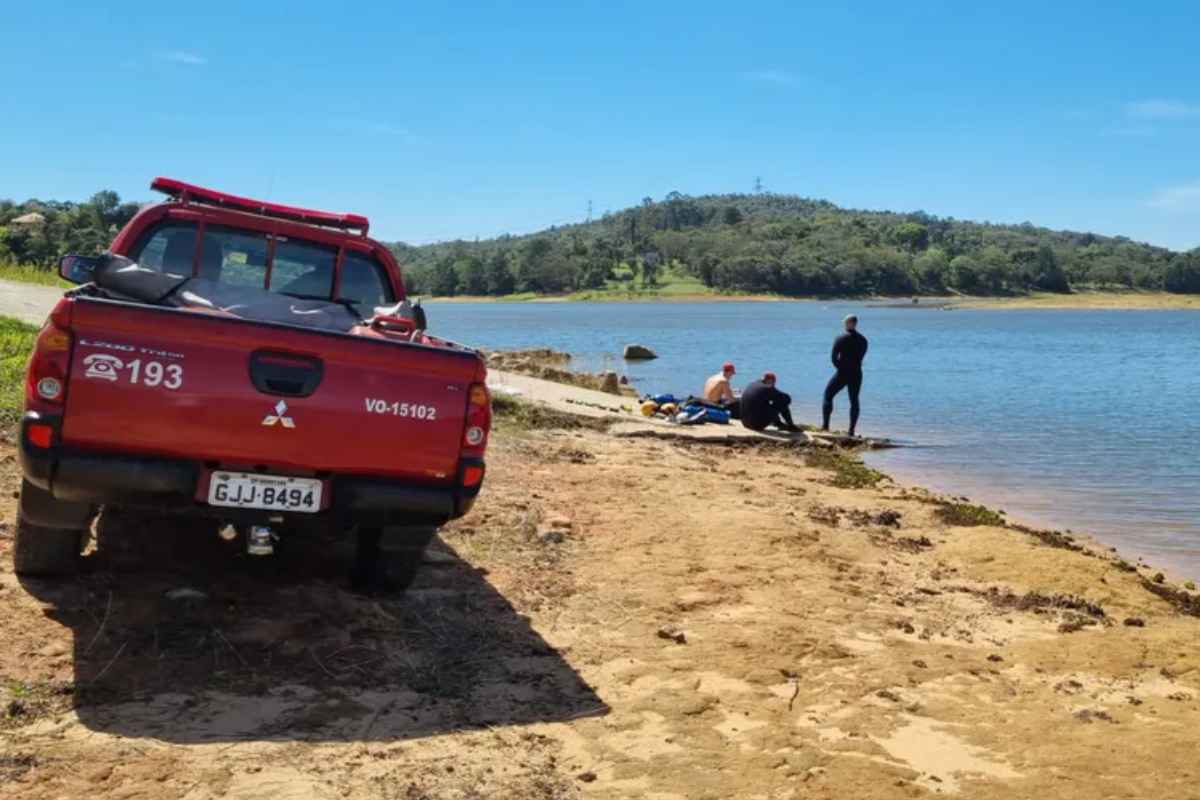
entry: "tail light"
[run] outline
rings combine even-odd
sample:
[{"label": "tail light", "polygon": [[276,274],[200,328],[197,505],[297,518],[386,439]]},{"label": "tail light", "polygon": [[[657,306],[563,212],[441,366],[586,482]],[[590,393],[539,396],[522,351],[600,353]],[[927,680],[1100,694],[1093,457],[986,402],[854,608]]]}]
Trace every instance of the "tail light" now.
[{"label": "tail light", "polygon": [[25,435],[29,443],[38,448],[47,449],[53,446],[55,429],[53,425],[35,422],[27,425]]},{"label": "tail light", "polygon": [[62,303],[55,309],[37,337],[26,375],[25,398],[27,409],[50,413],[60,410],[64,402],[72,343],[72,337],[67,327],[67,313]]},{"label": "tail light", "polygon": [[473,488],[477,486],[482,482],[484,475],[484,467],[479,465],[468,465],[463,471],[461,480],[463,488]]},{"label": "tail light", "polygon": [[461,453],[463,457],[481,458],[485,451],[491,425],[491,407],[490,396],[485,383],[472,383],[468,392],[468,401]]}]

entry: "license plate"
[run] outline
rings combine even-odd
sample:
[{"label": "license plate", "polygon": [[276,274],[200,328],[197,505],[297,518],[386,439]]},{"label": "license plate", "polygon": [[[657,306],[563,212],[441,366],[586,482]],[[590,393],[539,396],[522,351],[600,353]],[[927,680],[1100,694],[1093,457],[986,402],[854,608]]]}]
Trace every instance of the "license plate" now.
[{"label": "license plate", "polygon": [[314,513],[320,511],[323,485],[320,480],[315,479],[218,471],[211,474],[208,496],[208,504],[216,506]]}]

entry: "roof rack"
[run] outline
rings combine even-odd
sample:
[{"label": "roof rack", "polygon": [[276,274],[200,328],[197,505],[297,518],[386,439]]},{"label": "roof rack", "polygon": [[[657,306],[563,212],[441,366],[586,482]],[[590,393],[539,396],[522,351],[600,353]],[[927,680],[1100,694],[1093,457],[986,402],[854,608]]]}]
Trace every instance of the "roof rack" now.
[{"label": "roof rack", "polygon": [[156,177],[151,184],[151,189],[163,193],[184,203],[191,202],[228,208],[274,218],[345,230],[357,230],[362,237],[368,235],[369,221],[364,215],[326,212],[299,208],[237,196],[164,177]]}]

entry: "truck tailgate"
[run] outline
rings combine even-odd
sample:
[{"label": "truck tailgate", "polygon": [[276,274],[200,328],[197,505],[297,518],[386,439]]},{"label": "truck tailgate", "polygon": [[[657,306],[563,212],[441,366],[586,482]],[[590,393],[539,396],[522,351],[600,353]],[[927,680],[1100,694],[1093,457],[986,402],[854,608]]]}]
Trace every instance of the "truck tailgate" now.
[{"label": "truck tailgate", "polygon": [[62,444],[71,448],[162,455],[229,465],[404,478],[446,484],[455,478],[471,381],[479,379],[480,362],[474,353],[353,335],[321,332],[194,312],[81,298],[75,301],[70,323],[75,337],[62,433]]}]

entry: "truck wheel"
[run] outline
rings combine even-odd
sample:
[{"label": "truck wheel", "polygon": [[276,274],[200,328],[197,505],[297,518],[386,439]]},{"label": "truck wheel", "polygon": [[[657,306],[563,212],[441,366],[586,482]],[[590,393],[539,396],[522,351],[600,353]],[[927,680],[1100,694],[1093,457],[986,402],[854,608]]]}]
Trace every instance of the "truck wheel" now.
[{"label": "truck wheel", "polygon": [[51,528],[32,524],[18,514],[13,550],[14,570],[18,575],[35,577],[71,575],[78,569],[82,549],[85,539],[86,529]]},{"label": "truck wheel", "polygon": [[355,557],[351,573],[351,583],[354,590],[401,593],[408,589],[416,578],[427,546],[437,532],[437,528],[432,526],[386,526],[388,527],[358,528]]}]

